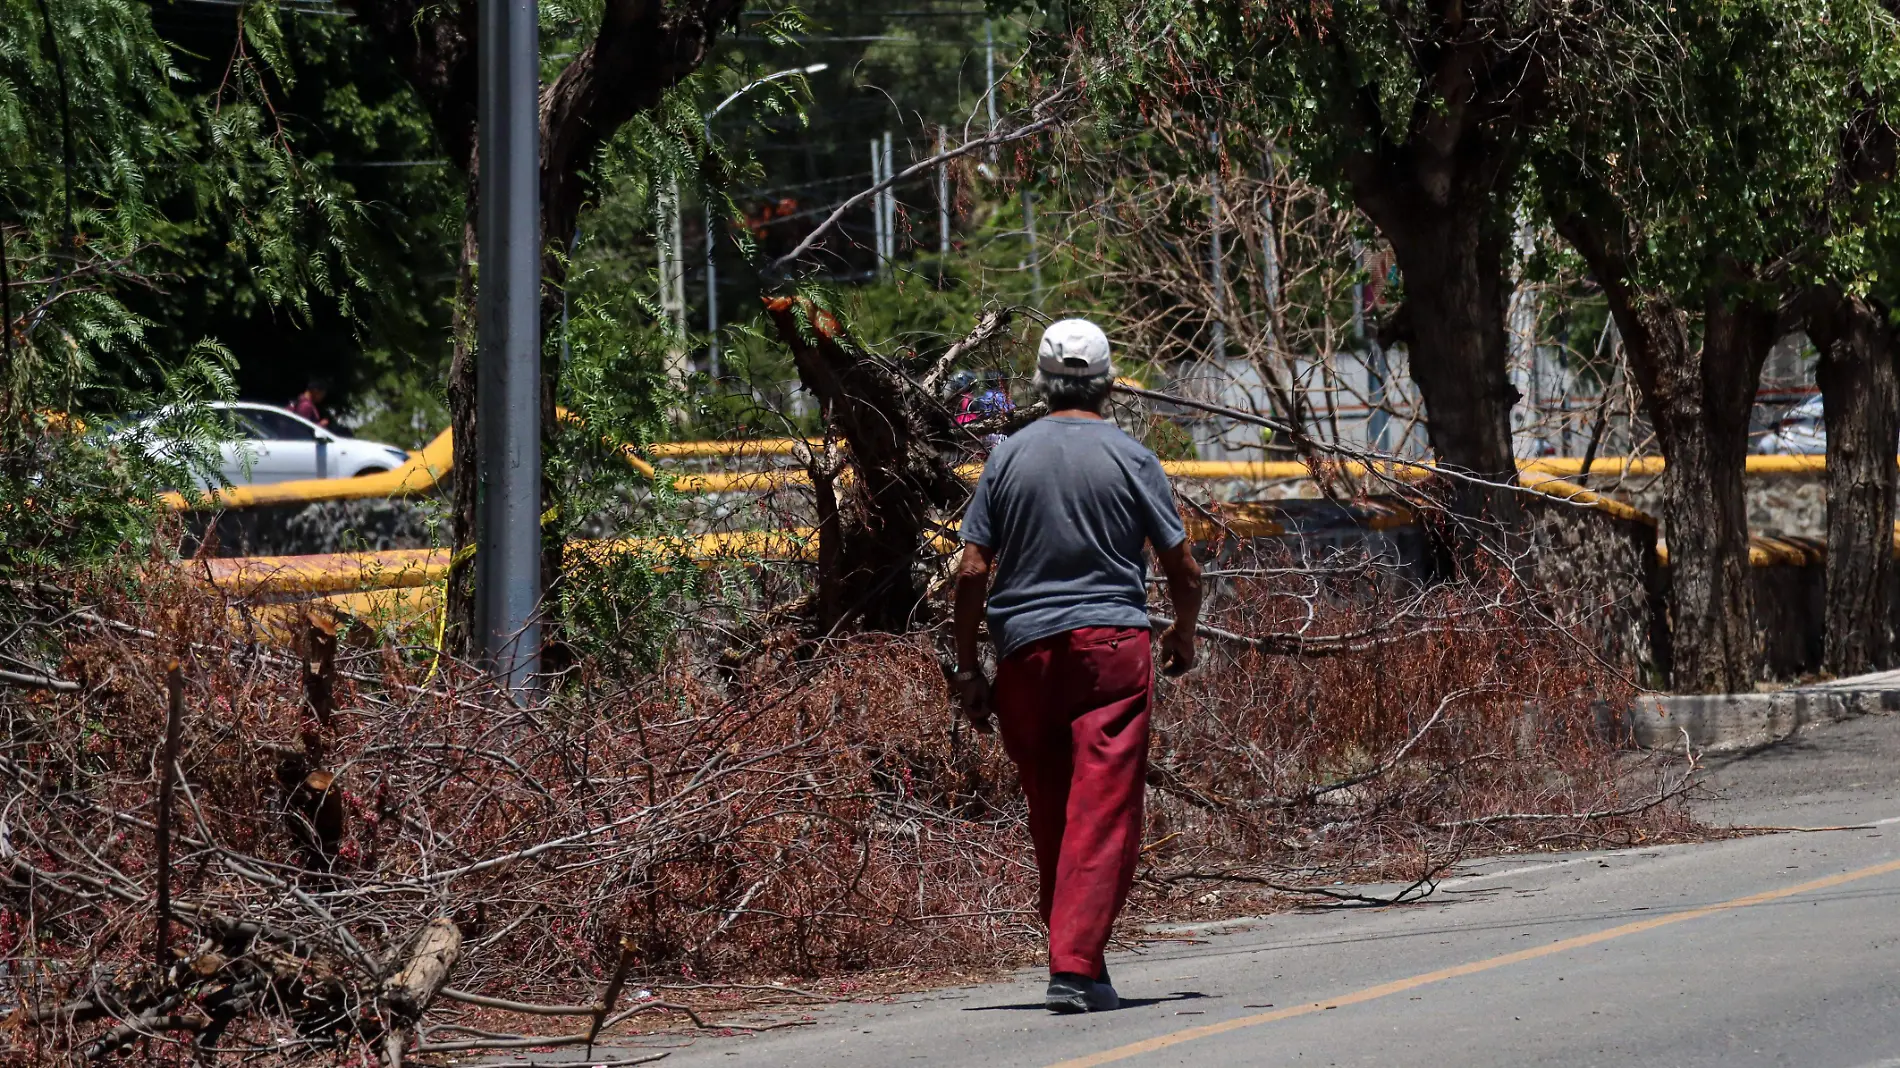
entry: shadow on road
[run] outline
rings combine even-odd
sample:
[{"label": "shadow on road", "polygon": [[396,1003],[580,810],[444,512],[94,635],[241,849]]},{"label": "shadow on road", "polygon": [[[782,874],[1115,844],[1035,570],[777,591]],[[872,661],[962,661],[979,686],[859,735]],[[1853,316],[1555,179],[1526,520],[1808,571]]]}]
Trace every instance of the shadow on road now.
[{"label": "shadow on road", "polygon": [[[1120,1001],[1120,1010],[1146,1007],[1170,1002],[1202,999],[1209,996],[1199,991],[1178,991],[1162,997],[1123,997]],[[1040,1001],[1030,1003],[964,1007],[961,1011],[965,1012],[1000,1011],[1047,1011],[1045,1004]]]}]

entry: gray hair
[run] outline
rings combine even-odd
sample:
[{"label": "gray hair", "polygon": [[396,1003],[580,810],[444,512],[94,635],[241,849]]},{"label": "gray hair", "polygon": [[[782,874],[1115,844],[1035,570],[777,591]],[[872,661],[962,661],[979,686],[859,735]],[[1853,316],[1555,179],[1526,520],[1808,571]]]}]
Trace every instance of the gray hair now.
[{"label": "gray hair", "polygon": [[1106,415],[1114,378],[1113,372],[1090,376],[1076,376],[1053,374],[1037,369],[1032,384],[1035,391],[1051,411],[1070,409],[1084,410]]}]

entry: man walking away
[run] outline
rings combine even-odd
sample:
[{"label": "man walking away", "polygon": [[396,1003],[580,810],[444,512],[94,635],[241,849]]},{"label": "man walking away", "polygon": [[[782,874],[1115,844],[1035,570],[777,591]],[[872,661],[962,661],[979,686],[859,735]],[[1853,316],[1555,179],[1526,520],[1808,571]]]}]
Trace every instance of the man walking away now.
[{"label": "man walking away", "polygon": [[991,730],[992,692],[978,656],[978,628],[985,609],[999,659],[993,709],[1025,790],[1040,880],[1039,911],[1048,928],[1051,978],[1045,1004],[1054,1012],[1087,1012],[1119,1007],[1102,955],[1132,883],[1141,834],[1153,672],[1144,544],[1153,544],[1166,577],[1177,620],[1160,638],[1166,671],[1178,675],[1194,663],[1201,580],[1165,475],[1156,456],[1105,418],[1113,377],[1107,338],[1095,324],[1072,318],[1049,325],[1040,342],[1035,385],[1050,413],[997,446],[987,462],[964,519],[955,606],[958,702],[976,730]]}]

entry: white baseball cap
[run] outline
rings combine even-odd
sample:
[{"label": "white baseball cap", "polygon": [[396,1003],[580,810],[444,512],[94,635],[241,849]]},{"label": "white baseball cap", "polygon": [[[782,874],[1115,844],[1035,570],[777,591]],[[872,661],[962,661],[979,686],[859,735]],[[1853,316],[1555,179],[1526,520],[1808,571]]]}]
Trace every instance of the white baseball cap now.
[{"label": "white baseball cap", "polygon": [[1038,349],[1038,368],[1045,373],[1078,377],[1092,377],[1110,373],[1112,368],[1108,338],[1099,327],[1086,319],[1073,318],[1055,321],[1044,330]]}]

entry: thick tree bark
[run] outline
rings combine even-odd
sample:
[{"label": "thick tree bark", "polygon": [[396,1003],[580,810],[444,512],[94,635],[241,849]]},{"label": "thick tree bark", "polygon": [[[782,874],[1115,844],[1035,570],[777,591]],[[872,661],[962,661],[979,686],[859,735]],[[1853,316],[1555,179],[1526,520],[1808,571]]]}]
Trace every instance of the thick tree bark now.
[{"label": "thick tree bark", "polygon": [[[542,141],[541,208],[544,255],[542,305],[544,338],[557,333],[566,275],[566,252],[582,207],[594,191],[596,156],[630,118],[657,105],[665,93],[704,63],[717,34],[739,16],[741,0],[607,0],[599,32],[540,94]],[[474,0],[354,0],[353,9],[395,60],[426,109],[444,154],[468,176],[462,263],[448,399],[456,443],[453,533],[457,566],[452,569],[447,608],[449,647],[461,649],[472,632],[472,592],[468,579],[468,550],[474,543],[477,487],[475,478],[476,426],[472,265],[477,252],[474,231],[477,203],[477,33]],[[544,454],[558,428],[554,415],[560,375],[558,344],[543,345],[542,394]],[[543,547],[543,588],[552,592],[559,577],[564,546],[551,536]],[[543,507],[553,504],[558,486],[544,479]]]},{"label": "thick tree bark", "polygon": [[1750,304],[1730,305],[1719,289],[1708,297],[1703,319],[1703,341],[1699,349],[1673,343],[1650,350],[1659,358],[1647,376],[1656,384],[1647,405],[1667,461],[1664,498],[1664,529],[1671,564],[1672,688],[1684,692],[1744,692],[1753,688],[1760,646],[1754,625],[1744,480],[1749,420],[1762,365],[1778,334],[1776,312]]},{"label": "thick tree bark", "polygon": [[[1425,403],[1429,439],[1438,462],[1505,486],[1514,485],[1516,473],[1509,412],[1520,397],[1508,377],[1508,347],[1505,319],[1509,290],[1504,268],[1504,237],[1487,217],[1491,210],[1484,203],[1460,203],[1420,215],[1402,214],[1378,224],[1393,246],[1404,274],[1410,323],[1409,354],[1411,372]],[[1513,491],[1459,480],[1449,483],[1456,514],[1515,526],[1522,515]]]},{"label": "thick tree bark", "polygon": [[[1628,223],[1606,196],[1585,196],[1590,206],[1559,213],[1552,220],[1558,232],[1576,248],[1603,289],[1667,463],[1664,478],[1664,534],[1669,556],[1670,686],[1679,692],[1740,692],[1752,688],[1760,653],[1754,628],[1744,481],[1749,419],[1762,365],[1779,331],[1776,311],[1749,302],[1731,303],[1732,285],[1712,284],[1705,299],[1702,345],[1696,346],[1687,313],[1661,294],[1641,291],[1634,285]],[[1572,174],[1569,189],[1588,190],[1583,178]],[[1743,280],[1731,268],[1728,281]]]},{"label": "thick tree bark", "polygon": [[1893,574],[1896,467],[1896,442],[1900,437],[1900,378],[1896,378],[1894,337],[1884,307],[1831,289],[1813,295],[1807,322],[1809,335],[1821,354],[1816,376],[1823,395],[1827,436],[1827,539],[1824,667],[1831,674],[1848,675],[1890,668],[1894,664],[1891,612]]},{"label": "thick tree bark", "polygon": [[[1364,86],[1339,107],[1336,119],[1345,128],[1359,130],[1363,146],[1338,161],[1357,205],[1391,242],[1405,289],[1410,370],[1424,400],[1429,437],[1438,462],[1502,485],[1490,488],[1459,480],[1452,483],[1453,508],[1464,517],[1517,526],[1522,518],[1514,489],[1517,475],[1511,440],[1510,410],[1519,398],[1508,377],[1507,302],[1508,201],[1527,135],[1547,102],[1548,77],[1535,25],[1510,26],[1516,15],[1492,4],[1431,6],[1414,40],[1413,62],[1419,73],[1411,111],[1394,113],[1377,84]],[[1335,46],[1337,76],[1363,85],[1362,63]]]}]

